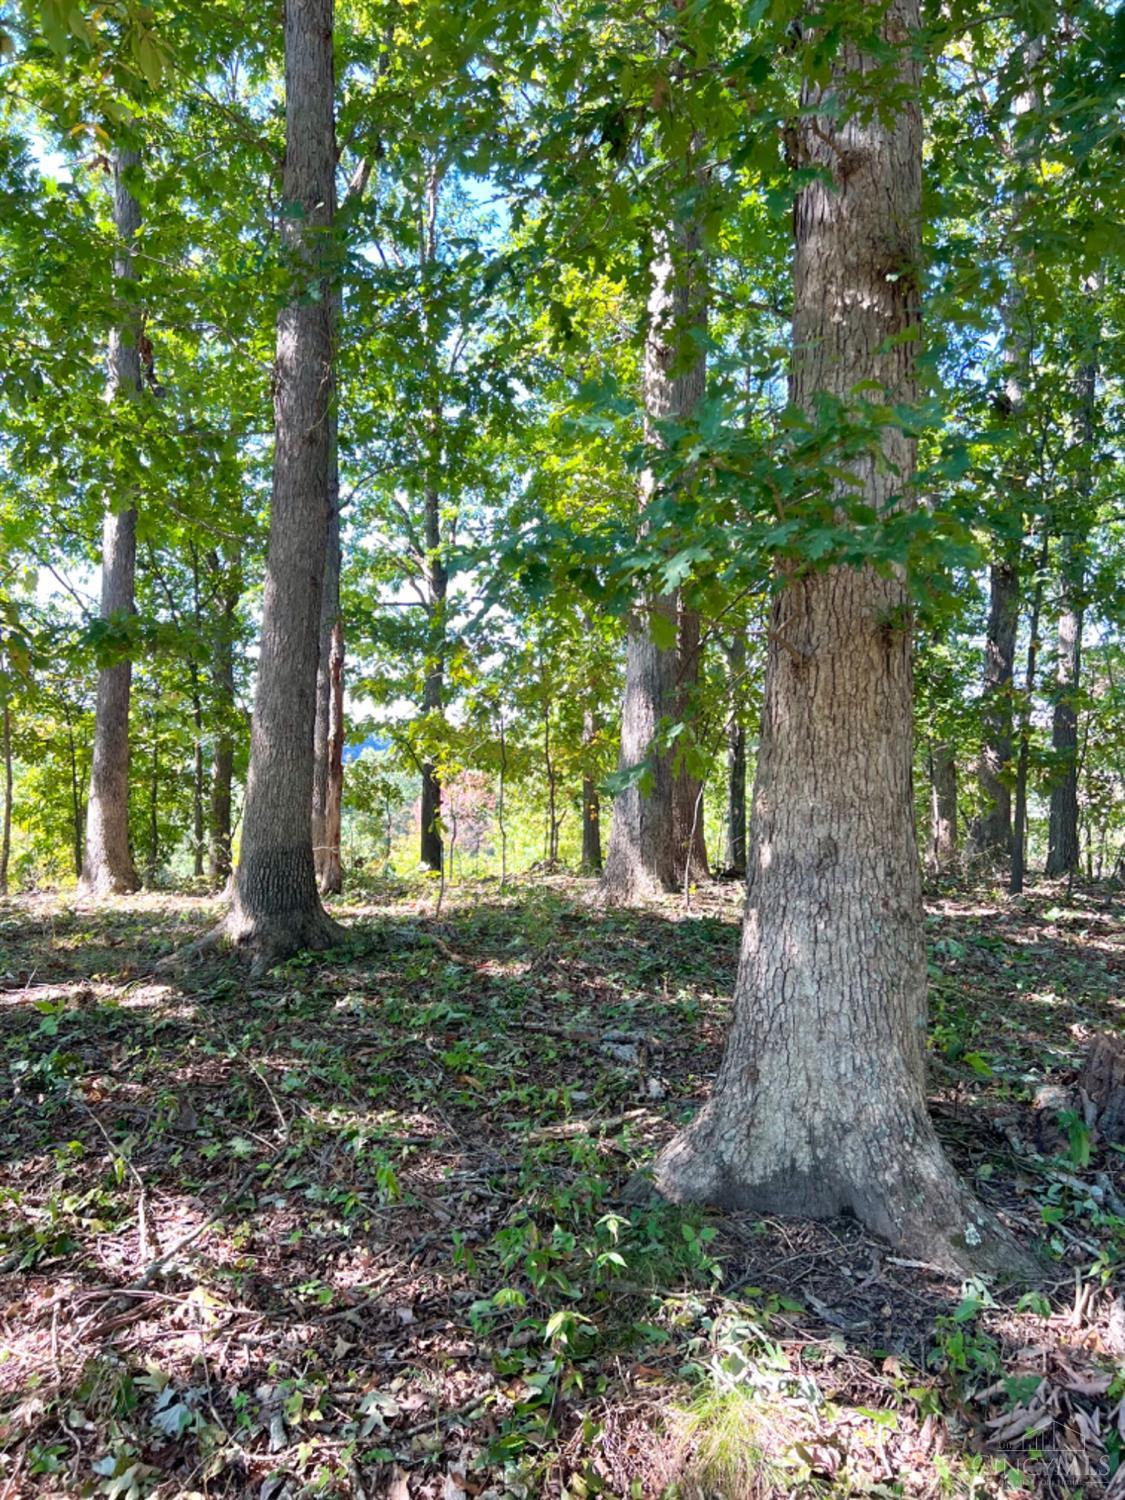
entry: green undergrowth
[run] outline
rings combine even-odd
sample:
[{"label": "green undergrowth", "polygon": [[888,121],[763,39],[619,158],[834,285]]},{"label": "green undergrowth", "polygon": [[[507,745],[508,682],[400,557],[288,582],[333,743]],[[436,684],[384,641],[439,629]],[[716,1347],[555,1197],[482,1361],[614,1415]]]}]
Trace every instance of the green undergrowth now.
[{"label": "green undergrowth", "polygon": [[934,1115],[959,1168],[1023,1238],[1041,1240],[1057,1273],[1043,1289],[1005,1294],[981,1282],[964,1287],[895,1259],[853,1225],[747,1220],[634,1200],[627,1187],[705,1094],[721,1053],[737,954],[738,893],[721,889],[632,916],[589,908],[579,881],[455,888],[435,921],[432,892],[395,885],[338,910],[351,936],[339,953],[301,957],[258,981],[228,961],[157,974],[154,961],[206,928],[213,911],[199,898],[149,897],[94,911],[39,897],[7,903],[0,927],[7,1104],[1,1125],[5,1347],[0,1358],[0,1489],[62,1495],[424,1495],[670,1497],[1109,1494],[1121,1461],[1125,1387],[1114,1345],[1124,1231],[1121,1155],[1063,1107],[1046,1141],[1035,1101],[1044,1083],[1071,1086],[1088,1034],[1120,1023],[1120,923],[1105,894],[1038,894],[1012,905],[981,891],[936,902],[930,917]]}]

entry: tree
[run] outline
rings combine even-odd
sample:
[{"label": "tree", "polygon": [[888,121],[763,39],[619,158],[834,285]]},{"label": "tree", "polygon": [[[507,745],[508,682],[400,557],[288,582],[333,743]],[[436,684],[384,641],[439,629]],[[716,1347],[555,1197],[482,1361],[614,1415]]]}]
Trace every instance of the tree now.
[{"label": "tree", "polygon": [[288,0],[285,15],[286,145],[283,187],[283,242],[290,276],[289,301],[278,314],[274,410],[275,458],[257,687],[251,733],[251,754],[232,910],[217,934],[249,949],[259,970],[300,948],[330,945],[339,932],[323,911],[317,890],[311,836],[313,742],[320,616],[327,533],[331,458],[328,413],[333,396],[333,352],[328,273],[335,193],[333,0]]},{"label": "tree", "polygon": [[[779,578],[770,631],[764,711],[751,822],[748,896],[733,1026],[713,1095],[696,1120],[665,1149],[657,1164],[657,1185],[674,1201],[708,1201],[732,1208],[826,1216],[847,1211],[910,1254],[951,1267],[1010,1265],[1020,1259],[1015,1246],[959,1182],[941,1149],[926,1109],[923,1047],[926,989],[919,864],[913,821],[911,632],[907,588],[900,572],[867,564],[787,571]],[[919,227],[922,156],[917,0],[893,0],[889,7],[867,5],[837,47],[826,83],[805,78],[798,134],[801,165],[818,173],[797,194],[791,399],[810,421],[876,388],[885,404],[873,412],[878,436],[839,485],[840,505],[855,485],[874,513],[909,505],[915,445],[894,407],[916,401],[915,349],[919,322]]]},{"label": "tree", "polygon": [[[118,659],[104,665],[99,673],[91,779],[87,810],[86,842],[80,890],[100,897],[135,890],[139,884],[129,844],[129,713],[132,664],[127,652],[118,652]],[[114,224],[118,242],[113,271],[119,294],[126,300],[122,319],[111,332],[109,394],[114,401],[135,402],[142,393],[140,340],[142,335],[137,308],[129,298],[129,284],[134,278],[135,243],[141,224],[140,206],[129,185],[129,175],[140,170],[140,155],[134,148],[119,147],[113,156]],[[108,627],[122,626],[134,612],[137,513],[131,498],[111,496],[103,521],[102,550],[101,619]]]}]

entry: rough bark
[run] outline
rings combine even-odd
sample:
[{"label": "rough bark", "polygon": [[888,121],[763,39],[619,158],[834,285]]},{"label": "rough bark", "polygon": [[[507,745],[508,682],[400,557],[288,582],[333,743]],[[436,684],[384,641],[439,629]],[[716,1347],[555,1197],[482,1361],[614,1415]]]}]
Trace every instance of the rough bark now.
[{"label": "rough bark", "polygon": [[[140,884],[130,851],[128,821],[129,789],[129,715],[132,663],[127,657],[99,671],[96,703],[94,740],[84,856],[79,888],[85,895],[101,896],[134,891]],[[110,333],[108,394],[112,400],[136,400],[142,389],[139,316],[129,298],[130,283],[135,279],[134,248],[141,221],[139,204],[126,185],[126,174],[140,166],[139,152],[120,148],[114,155],[114,222],[118,245],[114,263],[114,280],[125,305],[121,322]],[[112,496],[103,523],[102,552],[101,619],[133,615],[137,513],[130,500]]]},{"label": "rough bark", "polygon": [[1091,1113],[1103,1140],[1110,1144],[1125,1145],[1125,1039],[1107,1034],[1094,1036],[1087,1053],[1078,1085],[1089,1102]]},{"label": "rough bark", "polygon": [[[679,653],[674,645],[662,650],[653,634],[653,617],[664,616],[663,638],[679,638],[678,601],[674,593],[648,598],[632,611],[628,620],[619,771],[628,773],[650,760],[649,773],[616,796],[601,889],[604,899],[615,904],[631,904],[679,888],[683,878],[683,814],[677,831],[677,804],[682,808],[686,793],[678,795],[671,754],[654,749],[660,722],[674,715],[679,694]],[[692,343],[694,332],[706,325],[706,282],[697,228],[689,223],[666,234],[652,265],[643,379],[647,442],[659,443],[661,422],[689,419],[704,394],[706,370],[703,353]],[[648,470],[640,483],[642,507],[652,501],[659,487],[656,475]]]},{"label": "rough bark", "polygon": [[[1051,784],[1047,875],[1056,879],[1078,869],[1080,858],[1078,789],[1078,696],[1080,692],[1085,579],[1085,529],[1069,529],[1063,540],[1060,611],[1058,617],[1054,701],[1052,715],[1052,748],[1055,766]],[[1093,439],[1096,391],[1096,365],[1089,363],[1082,370],[1082,416],[1083,438],[1088,448]],[[1082,476],[1082,487],[1088,496],[1090,486],[1089,460]],[[1084,516],[1084,508],[1075,508],[1079,517]]]},{"label": "rough bark", "polygon": [[981,704],[982,724],[982,744],[977,769],[981,806],[972,828],[972,843],[975,854],[993,863],[1005,861],[1010,857],[1012,837],[1011,790],[1013,735],[1012,688],[1019,607],[1019,579],[1017,567],[1010,560],[992,564],[989,579],[989,611],[984,650],[984,678]]},{"label": "rough bark", "polygon": [[326,894],[340,894],[342,887],[341,833],[343,780],[344,710],[343,688],[345,655],[342,620],[338,616],[333,627],[329,668],[330,688],[328,739],[328,756],[324,824],[324,856],[320,872],[321,891]]},{"label": "rough bark", "polygon": [[958,792],[957,767],[954,746],[944,741],[933,744],[929,754],[930,798],[930,832],[928,862],[931,869],[936,872],[946,870],[956,862],[958,851],[957,803]]},{"label": "rough bark", "polygon": [[[1009,1266],[1020,1253],[958,1180],[940,1148],[927,1112],[924,1067],[926,977],[919,865],[913,820],[911,628],[904,580],[839,565],[784,580],[772,610],[761,740],[752,814],[747,904],[733,1026],[712,1098],[695,1121],[666,1148],[657,1165],[657,1185],[668,1197],[744,1210],[826,1217],[848,1211],[910,1255],[958,1269]],[[875,66],[845,39],[825,90],[806,82],[800,137],[803,164],[820,166],[836,182],[810,181],[797,197],[791,399],[810,413],[820,392],[848,400],[859,381],[878,381],[890,403],[915,400],[914,340],[901,336],[917,326],[921,142],[918,63],[904,46],[898,56],[903,99],[895,113],[814,113],[826,93],[846,100],[847,77]],[[914,469],[914,444],[902,431],[883,429],[883,462],[853,461],[867,503],[879,510],[901,501]],[[881,23],[886,40],[902,45],[919,27],[917,0],[893,0]]]},{"label": "rough bark", "polygon": [[333,0],[287,0],[285,17],[286,147],[283,187],[285,201],[299,211],[283,217],[283,238],[292,269],[292,299],[278,316],[274,406],[275,457],[257,686],[251,733],[251,754],[232,910],[218,936],[250,950],[259,971],[302,948],[331,945],[340,931],[325,915],[317,891],[311,836],[313,745],[319,629],[327,531],[330,453],[328,414],[333,394],[331,299],[326,275],[327,239],[333,221],[335,160],[333,60]]}]

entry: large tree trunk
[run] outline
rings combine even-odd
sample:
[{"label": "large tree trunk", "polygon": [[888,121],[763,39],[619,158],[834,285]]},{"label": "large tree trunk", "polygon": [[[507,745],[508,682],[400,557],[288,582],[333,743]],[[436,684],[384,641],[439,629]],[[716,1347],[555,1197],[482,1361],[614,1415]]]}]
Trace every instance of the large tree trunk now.
[{"label": "large tree trunk", "polygon": [[725,864],[728,873],[740,878],[745,876],[747,867],[746,770],[746,731],[741,708],[741,680],[745,671],[746,641],[742,631],[736,631],[727,655],[731,688],[730,717],[727,735],[727,814]]},{"label": "large tree trunk", "polygon": [[[677,863],[677,880],[680,885],[710,879],[704,827],[703,785],[685,764],[680,764],[674,772],[673,808]],[[685,605],[681,597],[678,602],[677,649],[677,690],[674,711],[678,722],[693,722],[697,714],[697,699],[702,654],[700,614]]]},{"label": "large tree trunk", "polygon": [[[1080,530],[1071,526],[1064,537],[1061,573],[1061,602],[1057,627],[1055,691],[1052,719],[1052,746],[1055,764],[1051,786],[1047,875],[1056,878],[1078,870],[1080,858],[1078,790],[1078,722],[1077,701],[1080,690],[1085,579],[1084,548],[1088,523],[1084,507],[1075,509],[1084,522]],[[1091,361],[1082,370],[1082,416],[1083,438],[1088,448],[1093,439],[1096,392],[1096,367]],[[1082,485],[1087,499],[1090,486],[1090,455],[1083,466]]]},{"label": "large tree trunk", "polygon": [[930,796],[930,814],[929,867],[936,872],[946,870],[956,861],[958,848],[957,807],[958,791],[956,758],[953,746],[945,741],[933,744],[929,752]]},{"label": "large tree trunk", "polygon": [[324,913],[317,890],[311,838],[313,743],[320,615],[327,533],[330,468],[329,406],[333,398],[331,299],[325,277],[334,207],[335,143],[333,61],[333,0],[287,0],[285,15],[286,144],[283,197],[294,210],[283,217],[283,236],[293,275],[290,302],[278,316],[275,388],[275,459],[257,688],[251,734],[251,754],[232,910],[221,932],[250,951],[259,970],[302,948],[330,945],[340,932]]},{"label": "large tree trunk", "polygon": [[[80,891],[98,896],[134,891],[140,884],[129,847],[129,714],[132,662],[127,657],[99,671],[94,740],[85,847]],[[112,501],[103,521],[101,619],[133,614],[136,543],[136,511],[131,503],[116,511]],[[140,206],[126,184],[126,174],[140,166],[139,152],[119,148],[114,157],[114,224],[119,245],[113,266],[118,295],[125,297],[134,278],[134,245],[140,226]],[[141,391],[140,324],[135,306],[128,305],[121,323],[111,331],[109,350],[109,396],[117,400],[136,400]]]},{"label": "large tree trunk", "polygon": [[[773,609],[752,824],[748,894],[733,1027],[712,1098],[696,1120],[666,1148],[657,1165],[657,1185],[674,1200],[705,1201],[740,1210],[826,1217],[848,1212],[914,1257],[956,1268],[1005,1264],[1018,1251],[959,1182],[940,1148],[927,1111],[924,1064],[926,977],[919,865],[913,817],[911,627],[904,579],[840,565],[784,579]],[[805,83],[801,162],[835,179],[809,181],[797,198],[791,399],[813,416],[820,392],[849,403],[859,383],[877,381],[888,404],[914,401],[919,297],[921,130],[918,63],[908,40],[919,35],[918,0],[893,0],[881,24],[884,38],[898,46],[902,100],[895,114],[847,109],[847,80],[877,65],[845,38],[825,87]],[[884,464],[853,459],[865,502],[877,512],[900,502],[914,471],[914,444],[903,432],[883,428]],[[844,107],[811,118],[827,97]]]},{"label": "large tree trunk", "polygon": [[1019,575],[1013,561],[1001,561],[991,565],[989,583],[990,602],[984,652],[984,680],[981,704],[982,738],[978,772],[981,807],[972,827],[972,845],[977,854],[995,864],[1010,858],[1012,831],[1010,778],[1012,773],[1013,728],[1012,689],[1019,608]]},{"label": "large tree trunk", "polygon": [[[678,788],[669,753],[654,749],[660,721],[674,715],[679,696],[680,654],[676,646],[659,647],[653,632],[653,616],[665,617],[659,636],[679,640],[679,606],[676,594],[650,598],[629,614],[619,771],[632,771],[649,760],[644,778],[616,795],[601,890],[610,903],[629,904],[678,888],[683,880],[686,849],[683,809],[691,794]],[[691,418],[705,389],[706,365],[701,349],[684,342],[705,326],[707,289],[697,228],[690,224],[666,235],[653,262],[644,363],[644,394],[647,441],[660,441],[659,423]],[[652,501],[659,487],[656,475],[649,470],[640,483],[642,506]],[[698,648],[692,655],[697,670]]]}]

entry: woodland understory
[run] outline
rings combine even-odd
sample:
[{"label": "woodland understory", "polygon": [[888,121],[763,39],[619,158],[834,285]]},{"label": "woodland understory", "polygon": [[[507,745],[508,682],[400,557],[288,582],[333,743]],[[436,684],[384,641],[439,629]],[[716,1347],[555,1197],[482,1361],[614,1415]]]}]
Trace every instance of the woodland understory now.
[{"label": "woodland understory", "polygon": [[742,902],[733,882],[624,912],[590,903],[593,882],[559,876],[459,884],[435,917],[433,885],[375,882],[329,905],[347,923],[347,945],[252,978],[233,960],[210,956],[168,975],[157,963],[214,923],[216,903],[195,895],[145,894],[98,906],[52,895],[15,896],[0,911],[0,1016],[11,1103],[0,1123],[5,1182],[0,1247],[0,1494],[5,1496],[506,1497],[990,1496],[1117,1497],[1125,1494],[1125,1314],[1119,1269],[1125,1246],[1125,1155],[1086,1127],[1074,1083],[1089,1037],[1122,1027],[1125,944],[1120,893],[1106,886],[1041,884],[1014,898],[987,887],[928,890],[926,928],[931,988],[927,1088],[940,1139],[962,1175],[1023,1244],[1044,1246],[1044,1276],[1035,1286],[964,1281],[895,1254],[856,1225],[683,1210],[636,1192],[635,1179],[712,1086],[728,1025]]}]

